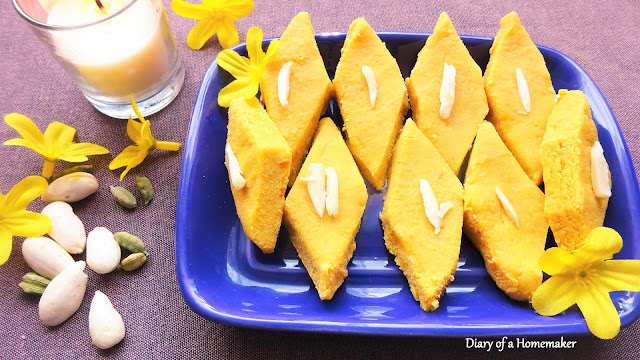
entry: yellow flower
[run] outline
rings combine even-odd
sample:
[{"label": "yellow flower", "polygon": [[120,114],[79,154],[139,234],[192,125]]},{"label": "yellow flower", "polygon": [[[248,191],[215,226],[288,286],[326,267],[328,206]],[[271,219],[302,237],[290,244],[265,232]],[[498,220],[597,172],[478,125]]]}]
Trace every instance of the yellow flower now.
[{"label": "yellow flower", "polygon": [[236,79],[220,91],[218,97],[219,106],[228,107],[234,98],[244,98],[248,99],[255,96],[258,92],[265,64],[270,57],[276,52],[278,44],[278,40],[272,40],[269,45],[266,54],[262,49],[262,43],[263,37],[262,30],[258,27],[251,27],[247,33],[246,44],[248,54],[248,58],[241,56],[236,52],[232,50],[224,50],[218,55],[216,60],[219,66],[226,70]]},{"label": "yellow flower", "polygon": [[109,170],[113,170],[127,166],[121,175],[120,180],[133,168],[140,164],[145,159],[149,152],[155,149],[159,149],[173,151],[177,151],[181,145],[175,142],[157,141],[153,136],[150,129],[150,122],[141,115],[134,100],[133,96],[131,96],[132,106],[135,113],[138,117],[138,122],[130,117],[127,124],[127,133],[130,139],[136,143],[136,145],[131,145],[125,148],[117,157],[113,159],[109,165]]},{"label": "yellow flower", "polygon": [[187,37],[187,44],[191,49],[196,50],[201,49],[208,39],[217,33],[219,41],[222,47],[226,49],[239,43],[239,36],[234,24],[235,20],[246,16],[250,14],[254,8],[254,4],[252,0],[202,0],[202,4],[193,4],[180,0],[172,0],[171,7],[176,14],[183,17],[199,20],[195,27],[191,30]]},{"label": "yellow flower", "polygon": [[59,160],[70,162],[84,162],[88,160],[87,156],[105,154],[110,153],[107,149],[101,146],[89,143],[74,143],[73,140],[76,133],[76,129],[59,122],[53,122],[49,124],[44,134],[39,129],[32,120],[21,114],[11,113],[6,116],[4,120],[7,124],[18,132],[23,137],[6,141],[3,145],[13,145],[26,147],[42,155],[45,162],[43,167],[42,174],[45,178],[51,177],[56,163]]},{"label": "yellow flower", "polygon": [[533,296],[532,304],[536,312],[545,316],[553,316],[567,309],[574,304],[577,304],[585,319],[589,330],[596,336],[603,339],[611,339],[618,334],[620,326],[620,319],[608,293],[614,291],[640,291],[640,260],[608,260],[621,250],[623,243],[622,238],[615,230],[604,227],[599,227],[591,231],[587,238],[584,246],[572,253],[564,249],[556,247],[546,250],[538,261],[542,270],[552,276],[536,290]]},{"label": "yellow flower", "polygon": [[51,222],[47,216],[25,210],[29,203],[41,195],[47,189],[48,183],[43,177],[37,176],[31,176],[22,180],[18,183],[4,196],[0,191],[0,265],[5,263],[9,257],[12,247],[12,236],[36,237],[45,234],[50,230]]}]

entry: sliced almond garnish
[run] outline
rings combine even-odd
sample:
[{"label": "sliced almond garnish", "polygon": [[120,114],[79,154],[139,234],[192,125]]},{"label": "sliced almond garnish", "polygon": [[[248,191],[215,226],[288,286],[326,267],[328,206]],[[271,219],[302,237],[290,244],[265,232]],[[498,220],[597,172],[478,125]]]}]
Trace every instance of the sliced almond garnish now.
[{"label": "sliced almond garnish", "polygon": [[516,77],[518,90],[522,105],[528,114],[531,110],[531,105],[529,89],[525,78],[520,68],[516,68]]},{"label": "sliced almond garnish", "polygon": [[246,185],[246,181],[243,176],[243,173],[239,165],[239,163],[234,153],[231,148],[231,147],[227,142],[225,149],[226,154],[228,158],[228,164],[231,183],[234,189],[238,190],[242,189]]},{"label": "sliced almond garnish", "polygon": [[513,207],[505,195],[498,186],[496,186],[495,191],[506,213],[513,223],[519,228],[519,221],[516,213]]},{"label": "sliced almond garnish", "polygon": [[377,94],[377,84],[375,75],[372,69],[368,66],[362,66],[362,72],[366,80],[369,92],[370,104],[371,108],[374,108],[376,100]]},{"label": "sliced almond garnish", "polygon": [[455,97],[456,75],[456,70],[454,66],[450,65],[445,62],[444,67],[441,87],[439,96],[441,105],[439,112],[441,119],[448,119],[450,115],[454,103]]},{"label": "sliced almond garnish", "polygon": [[593,192],[599,198],[608,198],[612,195],[611,191],[609,175],[609,168],[603,153],[603,148],[597,140],[591,150],[591,176]]},{"label": "sliced almond garnish", "polygon": [[326,209],[329,216],[337,216],[339,208],[338,178],[337,174],[333,168],[328,167],[324,169],[326,176]]},{"label": "sliced almond garnish", "polygon": [[450,201],[446,201],[448,202],[442,203],[440,204],[439,211],[439,216],[443,219],[447,212],[452,208],[453,208],[453,203]]},{"label": "sliced almond garnish", "polygon": [[438,203],[434,193],[428,181],[424,179],[420,179],[420,189],[422,196],[425,213],[430,223],[434,226],[436,235],[440,232],[443,225],[443,221],[440,215],[439,210]]},{"label": "sliced almond garnish", "polygon": [[291,61],[284,64],[281,68],[278,75],[278,94],[279,100],[282,106],[285,107],[288,105],[288,98],[290,90],[290,79],[291,67],[294,62]]},{"label": "sliced almond garnish", "polygon": [[323,164],[319,163],[311,163],[307,169],[307,177],[301,177],[300,180],[307,182],[307,189],[313,205],[318,215],[322,218],[324,213],[326,200],[326,195],[325,174]]}]

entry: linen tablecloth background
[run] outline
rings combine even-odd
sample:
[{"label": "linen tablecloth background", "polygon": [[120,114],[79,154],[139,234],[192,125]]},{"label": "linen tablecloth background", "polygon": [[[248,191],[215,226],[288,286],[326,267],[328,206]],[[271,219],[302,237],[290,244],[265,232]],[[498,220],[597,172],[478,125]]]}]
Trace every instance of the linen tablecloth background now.
[{"label": "linen tablecloth background", "polygon": [[[149,261],[141,271],[126,273],[119,271],[100,276],[87,269],[89,280],[86,296],[78,312],[59,327],[47,328],[38,320],[38,297],[24,295],[18,285],[21,276],[29,270],[21,255],[22,238],[15,238],[11,259],[0,268],[0,359],[61,359],[102,357],[133,359],[160,358],[183,359],[208,358],[339,358],[358,359],[381,358],[456,358],[487,355],[483,350],[465,350],[465,339],[373,337],[266,331],[230,327],[209,322],[189,309],[179,291],[175,271],[174,239],[176,202],[182,152],[155,152],[123,181],[125,186],[133,190],[136,175],[148,176],[156,187],[156,198],[147,206],[140,206],[132,213],[114,204],[107,186],[118,184],[118,172],[111,172],[106,168],[111,158],[131,142],[125,135],[125,121],[108,118],[93,108],[16,13],[9,0],[0,2],[0,115],[17,112],[27,115],[43,130],[51,121],[60,121],[78,129],[77,140],[102,144],[113,154],[90,158],[101,186],[96,196],[72,205],[88,230],[101,225],[115,231],[126,230],[143,238],[151,255]],[[280,36],[293,16],[301,11],[309,11],[316,32],[346,31],[352,20],[363,15],[376,31],[431,32],[441,11],[448,11],[459,34],[494,36],[498,30],[500,17],[513,10],[517,11],[535,43],[558,49],[573,58],[587,70],[604,94],[619,122],[631,152],[636,170],[640,168],[640,99],[637,86],[640,82],[639,0],[599,1],[528,0],[478,1],[352,1],[338,2],[327,0],[308,2],[302,0],[256,1],[253,14],[236,22],[242,42],[250,26],[261,26],[266,37]],[[158,139],[184,143],[194,101],[202,76],[221,48],[212,38],[200,52],[187,49],[185,38],[196,21],[178,17],[169,9],[169,1],[165,0],[170,23],[179,45],[181,57],[186,68],[186,81],[179,95],[170,106],[150,117],[153,131]],[[536,353],[510,350],[500,354],[525,358],[559,355],[587,358],[638,358],[640,322],[636,321],[611,341],[603,341],[590,336],[579,338],[575,350],[540,350]],[[91,297],[97,288],[107,294],[124,319],[127,331],[124,341],[109,351],[100,351],[91,344],[88,328],[88,315]],[[41,173],[42,159],[26,148],[0,146],[0,189],[5,193],[22,178]],[[0,142],[18,136],[3,121],[0,125]],[[45,205],[37,199],[29,209],[39,211]],[[60,162],[56,170],[69,165]],[[495,349],[488,356],[497,356]]]}]

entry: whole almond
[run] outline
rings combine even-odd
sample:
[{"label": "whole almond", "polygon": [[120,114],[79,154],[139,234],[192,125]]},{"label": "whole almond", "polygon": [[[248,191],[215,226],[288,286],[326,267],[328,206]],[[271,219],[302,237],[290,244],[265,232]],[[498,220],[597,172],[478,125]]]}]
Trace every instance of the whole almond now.
[{"label": "whole almond", "polygon": [[68,252],[72,254],[78,254],[83,252],[86,244],[86,234],[84,226],[82,222],[73,211],[72,207],[65,202],[57,201],[48,205],[42,210],[42,214],[48,216],[51,220],[52,225],[50,230],[49,235]]},{"label": "whole almond", "polygon": [[85,261],[78,261],[66,269],[53,279],[51,281],[44,291],[39,303],[39,316],[44,325],[51,326],[55,326],[61,324],[77,311],[80,306],[86,291],[88,276],[84,273],[85,265]]},{"label": "whole almond", "polygon": [[74,259],[56,242],[48,238],[42,237],[30,238],[25,239],[22,245],[22,254],[29,267],[39,274],[50,279],[54,278],[64,270],[75,263]]},{"label": "whole almond", "polygon": [[48,187],[41,197],[43,201],[48,202],[58,201],[71,202],[75,202],[83,199],[94,193],[98,190],[98,181],[92,174],[84,172],[75,172],[61,177],[53,181]]},{"label": "whole almond", "polygon": [[86,258],[87,264],[94,272],[101,274],[109,273],[117,268],[120,262],[121,252],[120,246],[114,238],[114,235],[107,229],[103,227],[97,227],[89,233],[87,239],[87,247]]},{"label": "whole almond", "polygon": [[125,326],[121,316],[113,306],[111,302],[106,295],[99,291],[96,291],[91,304],[89,315],[89,329],[91,338],[94,345],[101,349],[108,349],[120,342],[125,337]]}]

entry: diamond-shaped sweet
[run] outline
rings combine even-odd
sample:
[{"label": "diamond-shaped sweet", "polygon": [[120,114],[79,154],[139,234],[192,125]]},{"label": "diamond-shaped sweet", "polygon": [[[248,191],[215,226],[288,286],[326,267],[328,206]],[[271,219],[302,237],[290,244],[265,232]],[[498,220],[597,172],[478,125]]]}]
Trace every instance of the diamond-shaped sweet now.
[{"label": "diamond-shaped sweet", "polygon": [[[405,84],[397,63],[384,44],[369,25],[362,17],[351,23],[342,51],[342,55],[336,69],[334,85],[347,136],[347,144],[365,178],[377,189],[381,190],[386,180],[388,166],[392,148],[408,108],[408,101]],[[372,95],[370,91],[372,84],[367,81],[363,67],[371,69],[375,78],[375,100],[372,107]]]},{"label": "diamond-shaped sweet", "polygon": [[[247,236],[265,253],[272,253],[275,247],[281,223],[285,199],[285,195],[291,162],[291,152],[287,143],[271,120],[258,99],[254,97],[249,100],[240,98],[233,100],[229,108],[229,118],[227,143],[237,159],[239,167],[246,182],[242,188],[236,189],[230,180],[231,189],[238,215]],[[225,151],[225,164],[229,172],[231,171],[229,153]]]},{"label": "diamond-shaped sweet", "polygon": [[[347,265],[355,249],[355,239],[368,197],[364,181],[342,137],[341,133],[330,118],[324,118],[320,122],[314,142],[297,178],[286,199],[284,214],[284,223],[290,235],[291,240],[316,287],[321,300],[331,299],[347,275]],[[338,212],[332,216],[325,210],[322,217],[318,215],[308,190],[308,181],[303,180],[307,175],[310,164],[322,164],[321,167],[334,169],[338,179]]]},{"label": "diamond-shaped sweet", "polygon": [[[480,126],[471,152],[465,177],[464,192],[464,231],[483,256],[487,270],[499,288],[512,298],[518,300],[530,300],[534,292],[542,280],[542,273],[538,265],[539,259],[544,250],[549,226],[544,215],[544,194],[527,175],[504,144],[491,123],[483,122]],[[515,222],[509,216],[509,204],[512,206],[519,221]],[[505,194],[508,204],[503,204],[497,193]]]},{"label": "diamond-shaped sweet", "polygon": [[[393,151],[389,172],[389,178],[385,195],[383,211],[380,215],[385,235],[385,243],[389,251],[395,255],[395,261],[406,276],[414,297],[425,311],[432,311],[439,307],[439,300],[449,283],[453,280],[459,256],[462,231],[463,217],[462,185],[449,166],[424,134],[418,129],[413,121],[407,120]],[[428,181],[439,204],[449,202],[453,205],[442,217],[442,227],[438,234],[425,213],[425,207],[420,187],[421,178]]]},{"label": "diamond-shaped sweet", "polygon": [[560,90],[558,100],[549,118],[546,131],[541,146],[541,155],[545,186],[545,212],[557,245],[572,251],[581,247],[590,231],[603,224],[609,198],[596,196],[592,187],[591,151],[598,138],[598,133],[592,118],[588,100],[581,91],[572,91]]},{"label": "diamond-shaped sweet", "polygon": [[[317,45],[313,28],[311,24],[309,14],[304,11],[293,18],[280,39],[278,49],[265,65],[261,83],[262,97],[269,115],[287,141],[292,151],[292,163],[289,181],[289,187],[293,184],[307,152],[321,116],[325,111],[330,100],[334,94],[333,86],[329,78]],[[291,61],[288,79],[289,87],[286,106],[281,103],[278,88],[278,78],[283,67]]]},{"label": "diamond-shaped sweet", "polygon": [[[491,56],[484,75],[484,84],[489,106],[488,120],[492,122],[505,144],[531,179],[538,185],[542,182],[542,167],[540,159],[540,146],[546,128],[547,120],[554,104],[555,94],[544,58],[523,27],[517,14],[513,12],[501,19],[501,27],[490,50]],[[517,69],[522,73],[530,101],[530,111],[527,110],[519,90]]]},{"label": "diamond-shaped sweet", "polygon": [[[488,109],[481,70],[459,37],[448,15],[442,12],[433,32],[427,40],[425,45],[418,55],[417,61],[406,83],[409,94],[413,117],[417,126],[429,139],[452,169],[457,174],[477,132],[478,127],[487,115]],[[455,80],[454,101],[448,117],[444,118],[440,115],[441,102],[440,97],[443,80],[443,72],[445,64],[455,67]]]}]

